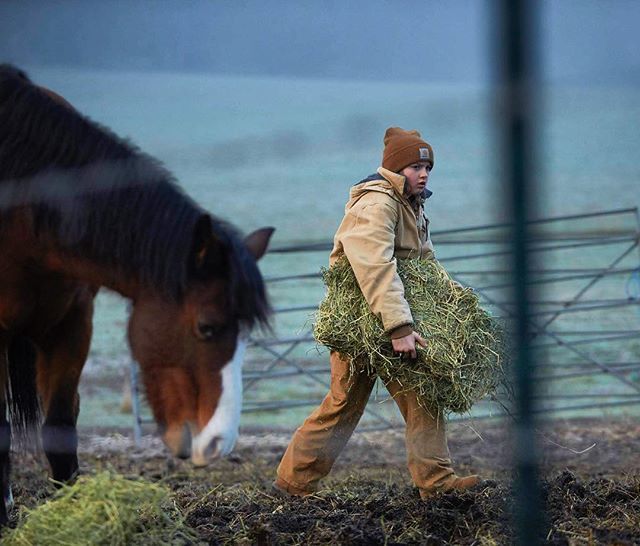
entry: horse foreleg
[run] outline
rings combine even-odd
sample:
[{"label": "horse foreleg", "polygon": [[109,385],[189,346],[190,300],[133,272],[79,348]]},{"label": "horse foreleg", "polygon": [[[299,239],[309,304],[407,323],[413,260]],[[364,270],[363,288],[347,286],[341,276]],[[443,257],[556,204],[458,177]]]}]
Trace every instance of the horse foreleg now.
[{"label": "horse foreleg", "polygon": [[5,388],[8,378],[8,364],[7,357],[8,343],[0,331],[0,487],[2,494],[0,501],[0,525],[5,525],[8,521],[8,512],[11,508],[13,503],[10,481],[10,455],[11,433],[10,427],[7,417],[7,411],[5,395]]},{"label": "horse foreleg", "polygon": [[45,418],[42,428],[42,441],[44,450],[50,465],[53,479],[62,482],[72,480],[78,473],[77,447],[78,443],[76,425],[79,408],[78,386],[82,370],[88,354],[92,330],[91,321],[93,310],[92,298],[83,298],[70,310],[61,323],[51,330],[40,344],[40,352],[37,364],[38,389],[41,397]]},{"label": "horse foreleg", "polygon": [[6,416],[6,404],[4,400],[0,404],[0,486],[2,493],[2,497],[0,501],[0,526],[5,525],[8,521],[8,513],[13,505],[13,499],[10,481],[10,456],[11,434],[10,426]]}]

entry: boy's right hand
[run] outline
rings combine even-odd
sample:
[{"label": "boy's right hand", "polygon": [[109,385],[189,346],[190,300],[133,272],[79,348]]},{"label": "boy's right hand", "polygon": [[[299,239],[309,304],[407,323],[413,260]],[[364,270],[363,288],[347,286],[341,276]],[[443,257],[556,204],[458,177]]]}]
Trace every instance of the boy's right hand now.
[{"label": "boy's right hand", "polygon": [[412,333],[406,336],[392,340],[392,346],[394,351],[402,356],[407,356],[413,359],[417,357],[416,346],[416,342],[423,347],[427,346],[426,342],[417,332],[413,331]]}]

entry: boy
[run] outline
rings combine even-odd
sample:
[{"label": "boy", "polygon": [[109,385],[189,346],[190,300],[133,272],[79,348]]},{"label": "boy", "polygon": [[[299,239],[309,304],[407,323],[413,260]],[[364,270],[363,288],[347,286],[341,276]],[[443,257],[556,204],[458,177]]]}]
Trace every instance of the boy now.
[{"label": "boy", "polygon": [[[431,195],[427,183],[434,161],[432,147],[420,137],[420,133],[392,127],[385,132],[382,167],[352,188],[343,219],[335,235],[329,264],[346,254],[363,294],[373,313],[380,318],[396,353],[409,358],[416,358],[416,343],[424,347],[425,341],[413,328],[413,320],[396,267],[396,258],[418,257],[422,259],[433,259],[433,248],[429,235],[428,222],[423,212],[423,201]],[[296,496],[307,496],[317,490],[319,480],[328,474],[335,460],[346,444],[362,414],[377,378],[365,373],[349,374],[349,361],[332,351],[330,356],[331,368],[330,391],[320,405],[295,433],[279,465],[274,487],[280,492]],[[479,481],[479,476],[457,477],[453,471],[445,434],[445,424],[442,414],[434,410],[429,412],[419,405],[413,392],[404,391],[400,384],[393,380],[386,383],[386,387],[398,406],[406,423],[406,441],[408,468],[422,498],[428,498],[437,492],[474,487]]]}]

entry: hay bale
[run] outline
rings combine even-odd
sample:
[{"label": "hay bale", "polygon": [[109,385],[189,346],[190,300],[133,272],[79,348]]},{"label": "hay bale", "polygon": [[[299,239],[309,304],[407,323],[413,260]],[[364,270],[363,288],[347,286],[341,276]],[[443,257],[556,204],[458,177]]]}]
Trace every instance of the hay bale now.
[{"label": "hay bale", "polygon": [[504,359],[503,337],[499,323],[480,307],[478,297],[471,288],[463,287],[451,279],[443,267],[436,260],[398,259],[398,272],[405,288],[405,297],[412,311],[416,329],[426,340],[427,348],[417,347],[418,356],[416,360],[402,359],[394,354],[390,339],[384,332],[381,321],[370,311],[347,259],[343,257],[322,274],[328,293],[318,309],[314,326],[314,335],[317,341],[351,360],[352,373],[376,373],[384,380],[395,379],[407,389],[415,391],[424,407],[430,410],[436,408],[446,412],[463,413],[469,411],[474,403],[489,394],[493,393],[504,380]]},{"label": "hay bale", "polygon": [[183,517],[173,501],[171,492],[167,487],[138,479],[132,480],[108,471],[104,471],[94,476],[82,476],[72,485],[63,485],[50,500],[31,510],[23,509],[18,527],[7,532],[2,541],[2,545],[61,545],[190,544],[195,543],[195,534],[185,525]]}]

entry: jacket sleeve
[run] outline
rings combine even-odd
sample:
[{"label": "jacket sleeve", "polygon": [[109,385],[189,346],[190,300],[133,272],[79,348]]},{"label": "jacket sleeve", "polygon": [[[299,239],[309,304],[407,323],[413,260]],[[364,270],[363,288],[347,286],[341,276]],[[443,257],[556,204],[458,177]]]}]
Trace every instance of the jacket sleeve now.
[{"label": "jacket sleeve", "polygon": [[344,221],[347,225],[343,231],[341,240],[344,252],[351,265],[362,292],[373,313],[381,319],[385,331],[393,337],[399,337],[395,333],[406,331],[410,334],[411,328],[400,328],[414,325],[409,306],[404,297],[404,287],[397,273],[397,263],[394,254],[395,230],[398,212],[394,202],[374,201],[363,199],[348,211]]}]

